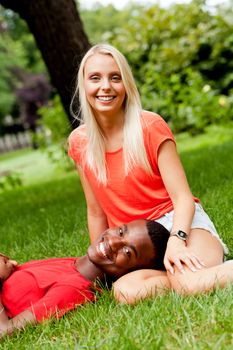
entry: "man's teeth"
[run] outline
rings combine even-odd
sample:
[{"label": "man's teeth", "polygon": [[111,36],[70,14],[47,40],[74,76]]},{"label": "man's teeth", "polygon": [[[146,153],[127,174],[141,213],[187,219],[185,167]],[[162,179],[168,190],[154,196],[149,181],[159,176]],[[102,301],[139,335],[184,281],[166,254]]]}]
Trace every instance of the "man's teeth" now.
[{"label": "man's teeth", "polygon": [[102,241],[99,245],[99,249],[101,253],[102,253],[105,258],[107,258],[107,255],[105,250],[105,246],[103,242]]},{"label": "man's teeth", "polygon": [[98,98],[97,96],[98,100],[107,101],[109,101],[114,99],[114,96],[98,96]]}]

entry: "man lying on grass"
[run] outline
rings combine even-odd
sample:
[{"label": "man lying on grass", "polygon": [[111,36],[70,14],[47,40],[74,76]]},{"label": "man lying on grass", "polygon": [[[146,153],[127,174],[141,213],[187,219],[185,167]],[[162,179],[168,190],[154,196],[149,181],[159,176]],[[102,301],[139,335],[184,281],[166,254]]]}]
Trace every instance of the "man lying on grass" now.
[{"label": "man lying on grass", "polygon": [[2,288],[0,296],[0,336],[11,334],[14,330],[23,328],[28,324],[35,324],[43,320],[54,316],[58,318],[77,306],[86,302],[95,300],[95,291],[94,284],[96,280],[102,281],[109,277],[116,279],[125,274],[136,269],[149,268],[163,269],[163,260],[169,233],[163,226],[156,222],[145,220],[138,220],[116,228],[109,229],[99,236],[95,242],[90,245],[85,256],[78,258],[55,258],[28,262],[18,266],[16,262],[3,255],[0,256],[0,277],[2,284]]}]

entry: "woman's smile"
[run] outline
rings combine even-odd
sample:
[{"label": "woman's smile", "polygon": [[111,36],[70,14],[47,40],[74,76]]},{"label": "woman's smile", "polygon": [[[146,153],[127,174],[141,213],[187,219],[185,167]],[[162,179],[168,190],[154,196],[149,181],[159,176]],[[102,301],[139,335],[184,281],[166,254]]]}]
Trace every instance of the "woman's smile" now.
[{"label": "woman's smile", "polygon": [[108,102],[114,100],[116,96],[96,96],[96,98],[100,101],[104,102]]},{"label": "woman's smile", "polygon": [[94,54],[93,56],[89,57],[86,63],[84,70],[84,87],[87,99],[92,108],[96,115],[104,115],[110,112],[112,116],[120,112],[124,109],[124,103],[126,95],[125,88],[122,79],[120,69],[115,61],[112,56],[103,54]]}]

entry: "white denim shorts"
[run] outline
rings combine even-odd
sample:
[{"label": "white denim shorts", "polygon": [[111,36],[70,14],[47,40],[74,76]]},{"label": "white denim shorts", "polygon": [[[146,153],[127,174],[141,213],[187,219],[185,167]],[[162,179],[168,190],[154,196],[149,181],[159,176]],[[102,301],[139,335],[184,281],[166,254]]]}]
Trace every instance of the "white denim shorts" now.
[{"label": "white denim shorts", "polygon": [[[191,226],[192,229],[198,228],[200,229],[204,229],[210,232],[221,244],[223,248],[225,256],[226,255],[227,255],[229,251],[226,245],[219,236],[215,227],[213,223],[207,214],[199,203],[195,203],[195,211],[193,219]],[[172,231],[174,210],[172,210],[164,215],[158,219],[154,221],[158,222],[164,226],[170,233],[171,229]]]}]

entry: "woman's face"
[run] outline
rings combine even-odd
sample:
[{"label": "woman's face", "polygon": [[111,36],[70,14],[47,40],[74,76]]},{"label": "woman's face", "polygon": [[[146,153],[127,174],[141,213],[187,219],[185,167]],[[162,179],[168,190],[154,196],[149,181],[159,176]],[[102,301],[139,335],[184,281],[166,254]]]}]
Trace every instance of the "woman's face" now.
[{"label": "woman's face", "polygon": [[84,69],[84,87],[86,94],[87,99],[93,110],[96,116],[100,115],[108,115],[115,116],[118,114],[120,115],[124,109],[124,102],[126,95],[125,87],[124,86],[119,68],[114,59],[111,55],[107,54],[99,54],[97,53],[87,59]]}]

